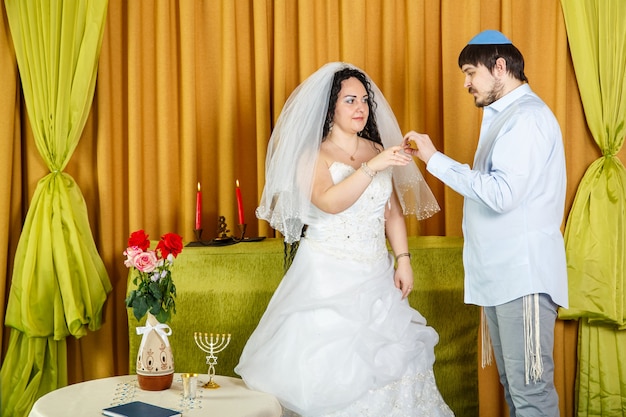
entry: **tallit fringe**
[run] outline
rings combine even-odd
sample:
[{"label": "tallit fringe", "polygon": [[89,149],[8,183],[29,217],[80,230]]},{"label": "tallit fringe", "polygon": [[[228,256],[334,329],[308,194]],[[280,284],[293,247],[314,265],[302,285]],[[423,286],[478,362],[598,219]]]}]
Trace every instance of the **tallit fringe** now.
[{"label": "tallit fringe", "polygon": [[523,302],[524,343],[525,351],[525,383],[529,385],[530,381],[536,383],[541,379],[543,371],[543,365],[541,353],[540,336],[539,303],[539,294],[524,295]]},{"label": "tallit fringe", "polygon": [[481,346],[481,365],[483,369],[487,366],[491,365],[493,361],[493,353],[489,331],[485,312],[483,307],[481,307]]}]

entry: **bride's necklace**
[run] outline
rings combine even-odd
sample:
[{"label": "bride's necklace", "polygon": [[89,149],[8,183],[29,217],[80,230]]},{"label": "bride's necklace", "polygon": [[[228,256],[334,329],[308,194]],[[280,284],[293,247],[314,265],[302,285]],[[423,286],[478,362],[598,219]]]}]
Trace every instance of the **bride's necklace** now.
[{"label": "bride's necklace", "polygon": [[334,141],[330,139],[328,140],[341,150],[347,155],[348,155],[351,161],[355,161],[354,155],[357,153],[359,146],[360,139],[357,137],[357,143],[354,152],[351,154],[345,150],[345,149],[334,142]]}]

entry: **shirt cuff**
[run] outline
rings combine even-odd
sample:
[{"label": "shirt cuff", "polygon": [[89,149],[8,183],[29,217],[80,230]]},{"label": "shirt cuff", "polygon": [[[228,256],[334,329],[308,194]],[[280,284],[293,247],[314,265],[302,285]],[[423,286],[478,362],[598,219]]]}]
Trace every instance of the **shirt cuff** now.
[{"label": "shirt cuff", "polygon": [[455,161],[437,150],[430,158],[426,167],[429,172],[437,178],[441,178],[447,170],[451,168],[454,164],[455,165],[459,163]]}]

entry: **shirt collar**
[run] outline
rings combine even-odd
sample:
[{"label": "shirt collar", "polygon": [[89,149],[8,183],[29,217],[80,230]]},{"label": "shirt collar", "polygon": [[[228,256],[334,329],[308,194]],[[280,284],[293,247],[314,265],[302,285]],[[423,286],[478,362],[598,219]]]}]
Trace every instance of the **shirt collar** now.
[{"label": "shirt collar", "polygon": [[532,91],[528,83],[524,83],[488,106],[485,107],[491,109],[496,112],[500,112],[507,108],[511,104],[518,99],[524,95],[531,93]]}]

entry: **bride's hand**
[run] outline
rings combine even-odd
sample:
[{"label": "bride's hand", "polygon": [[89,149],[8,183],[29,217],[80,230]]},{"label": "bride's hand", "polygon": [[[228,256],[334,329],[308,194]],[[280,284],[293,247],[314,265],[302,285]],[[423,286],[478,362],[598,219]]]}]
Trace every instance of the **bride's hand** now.
[{"label": "bride's hand", "polygon": [[367,162],[368,167],[375,171],[381,171],[391,166],[403,166],[413,162],[411,155],[404,153],[403,146],[399,145],[390,147],[384,150],[376,156]]},{"label": "bride's hand", "polygon": [[403,263],[398,264],[394,274],[394,283],[396,287],[401,290],[402,294],[402,298],[408,297],[413,288],[414,281],[413,274],[410,262]]}]

